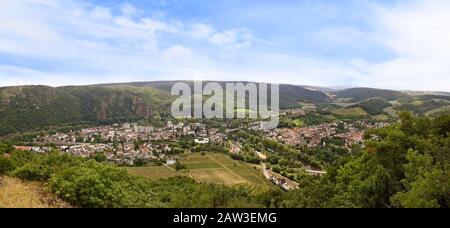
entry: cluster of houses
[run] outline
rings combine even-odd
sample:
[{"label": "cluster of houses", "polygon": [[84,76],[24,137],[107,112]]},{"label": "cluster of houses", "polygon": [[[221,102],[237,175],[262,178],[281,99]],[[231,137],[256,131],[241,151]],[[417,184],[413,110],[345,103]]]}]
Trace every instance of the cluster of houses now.
[{"label": "cluster of houses", "polygon": [[293,109],[283,110],[279,113],[282,115],[298,115],[302,116],[306,115],[306,110],[303,108],[299,108],[297,109]]},{"label": "cluster of houses", "polygon": [[239,142],[233,141],[229,147],[230,152],[234,154],[236,154],[240,152],[242,148],[242,146]]},{"label": "cluster of houses", "polygon": [[[269,136],[274,139],[290,145],[305,145],[309,147],[315,147],[321,145],[323,138],[339,137],[345,141],[347,147],[350,148],[354,144],[358,144],[363,142],[365,129],[386,127],[389,124],[385,122],[370,123],[365,121],[356,121],[354,122],[328,123],[313,126],[298,128],[289,129],[285,128],[276,130],[269,133]],[[337,130],[339,125],[344,128],[339,131]]]},{"label": "cluster of houses", "polygon": [[264,174],[267,179],[276,185],[282,188],[287,191],[292,190],[298,188],[299,184],[296,182],[292,181],[285,177],[281,175],[277,174],[270,170],[266,169],[266,167],[264,164]]},{"label": "cluster of houses", "polygon": [[79,143],[81,144],[77,144],[68,146],[59,146],[59,150],[72,154],[76,156],[85,157],[89,157],[96,153],[103,153],[109,151],[109,152],[113,152],[114,151],[114,147],[112,143],[104,144],[103,143],[95,144]]},{"label": "cluster of houses", "polygon": [[279,186],[285,190],[290,191],[288,190],[293,190],[299,187],[297,186],[299,185],[293,184],[295,183],[286,178],[285,177],[272,175],[273,176],[270,176],[269,180],[273,183]]},{"label": "cluster of houses", "polygon": [[328,137],[334,135],[336,132],[336,124],[323,124],[309,127],[288,129],[278,129],[272,132],[270,136],[274,139],[285,143],[291,145],[306,145],[310,147],[314,147],[315,146],[320,145],[322,138]]},{"label": "cluster of houses", "polygon": [[[188,136],[193,138],[194,143],[198,144],[219,143],[224,143],[227,139],[226,134],[222,133],[217,129],[207,129],[203,124],[197,123],[187,124],[179,122],[175,124],[169,120],[164,128],[155,128],[151,126],[140,126],[136,123],[115,124],[106,126],[101,126],[83,129],[78,131],[71,131],[67,133],[57,133],[50,135],[36,137],[35,143],[43,145],[53,144],[58,147],[61,151],[82,157],[90,157],[97,153],[105,153],[108,160],[116,163],[132,165],[136,159],[164,159],[164,154],[173,150],[164,141],[177,139]],[[43,153],[51,151],[50,147],[28,147],[19,149],[33,151]],[[138,146],[135,142],[141,142]]]},{"label": "cluster of houses", "polygon": [[14,146],[15,148],[15,150],[22,151],[30,151],[38,153],[46,153],[51,152],[52,148],[50,147],[44,146],[46,147],[32,146]]},{"label": "cluster of houses", "polygon": [[147,141],[175,139],[182,136],[194,136],[207,137],[208,135],[206,129],[200,124],[195,124],[192,126],[188,124],[186,126],[184,123],[174,124],[169,120],[166,127],[160,128],[155,128],[151,126],[140,126],[135,123],[126,123],[121,125],[117,124],[83,129],[80,131],[65,133],[57,133],[53,135],[49,135],[38,138],[37,141],[44,143],[62,144],[75,143],[88,143],[111,142],[118,140],[126,142],[131,142],[137,140],[137,139]]}]

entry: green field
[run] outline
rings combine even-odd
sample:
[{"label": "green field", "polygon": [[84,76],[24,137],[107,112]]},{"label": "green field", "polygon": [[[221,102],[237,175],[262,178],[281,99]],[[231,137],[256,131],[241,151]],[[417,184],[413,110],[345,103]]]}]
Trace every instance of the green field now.
[{"label": "green field", "polygon": [[262,167],[257,165],[252,165],[247,163],[235,161],[223,154],[211,153],[207,153],[203,155],[196,153],[180,157],[180,162],[186,166],[186,170],[177,171],[171,167],[161,166],[139,167],[128,168],[130,174],[147,178],[153,180],[168,178],[176,176],[184,176],[189,177],[199,182],[204,183],[222,184],[230,186],[239,185],[248,185],[256,192],[263,192],[275,187],[262,175]]},{"label": "green field", "polygon": [[450,111],[450,104],[449,106],[445,106],[435,109],[432,110],[425,113],[427,114],[424,115],[429,116],[434,115],[439,113],[442,112]]},{"label": "green field", "polygon": [[303,120],[299,119],[297,119],[293,121],[293,124],[297,127],[301,127],[305,124]]},{"label": "green field", "polygon": [[332,103],[332,104],[345,108],[355,105],[359,104],[356,102],[334,102],[336,103]]},{"label": "green field", "polygon": [[392,100],[394,101],[389,101],[390,104],[395,107],[399,106],[402,104],[397,100]]},{"label": "green field", "polygon": [[389,120],[389,116],[388,116],[385,114],[381,114],[373,116],[374,119],[380,121],[385,121]]},{"label": "green field", "polygon": [[323,117],[324,117],[328,120],[335,121],[337,118],[333,115],[323,115]]},{"label": "green field", "polygon": [[419,106],[423,104],[425,102],[419,99],[415,98],[414,98],[412,103],[417,106]]},{"label": "green field", "polygon": [[355,107],[357,108],[352,108],[338,109],[333,111],[334,114],[344,116],[366,116],[369,114],[361,108],[359,107]]},{"label": "green field", "polygon": [[299,103],[301,106],[303,110],[316,110],[317,106],[315,104],[311,103],[307,103],[299,102]]},{"label": "green field", "polygon": [[391,107],[386,107],[388,108],[384,108],[383,111],[389,115],[387,116],[394,117],[396,117],[394,118],[398,117],[397,111],[393,109],[395,108]]}]

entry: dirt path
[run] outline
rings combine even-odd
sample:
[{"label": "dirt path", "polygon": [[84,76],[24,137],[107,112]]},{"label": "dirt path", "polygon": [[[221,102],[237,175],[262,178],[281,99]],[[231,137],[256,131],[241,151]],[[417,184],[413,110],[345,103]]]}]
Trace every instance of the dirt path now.
[{"label": "dirt path", "polygon": [[263,165],[263,174],[269,181],[270,179],[269,171],[266,169],[266,165],[264,162]]}]

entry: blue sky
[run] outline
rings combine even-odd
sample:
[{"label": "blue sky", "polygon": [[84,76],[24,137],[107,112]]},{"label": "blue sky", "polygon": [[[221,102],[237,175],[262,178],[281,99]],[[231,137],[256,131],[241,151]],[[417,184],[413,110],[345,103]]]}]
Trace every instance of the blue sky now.
[{"label": "blue sky", "polygon": [[184,79],[243,80],[326,86],[363,86],[396,89],[433,90],[450,91],[450,66],[447,62],[450,58],[450,15],[450,2],[445,0],[428,1],[424,0],[285,0],[130,0],[123,1],[95,0],[1,0],[0,5],[0,86],[31,84],[44,84],[56,86],[116,82]]}]

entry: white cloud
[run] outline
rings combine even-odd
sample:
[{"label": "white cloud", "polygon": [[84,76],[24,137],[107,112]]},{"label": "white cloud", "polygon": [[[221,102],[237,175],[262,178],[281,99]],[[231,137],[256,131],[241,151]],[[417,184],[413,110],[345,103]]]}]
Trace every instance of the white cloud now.
[{"label": "white cloud", "polygon": [[91,11],[91,15],[94,19],[105,20],[109,20],[113,17],[110,9],[105,7],[94,7],[95,8]]},{"label": "white cloud", "polygon": [[232,30],[227,30],[219,33],[215,33],[208,39],[211,43],[223,46],[232,45],[236,47],[248,47],[251,45],[251,41],[253,37],[253,35],[246,29],[234,29]]},{"label": "white cloud", "polygon": [[202,40],[206,40],[210,43],[221,47],[227,49],[235,49],[239,48],[250,47],[252,43],[254,37],[250,30],[244,28],[240,28],[221,31],[217,31],[210,25],[198,23],[191,25],[191,29],[190,34],[194,39]]},{"label": "white cloud", "polygon": [[150,18],[131,19],[121,15],[113,16],[110,9],[81,4],[73,1],[39,0],[23,0],[11,1],[7,0],[8,4],[0,8],[0,52],[16,55],[29,56],[37,58],[82,59],[93,61],[97,59],[102,59],[104,55],[110,56],[116,53],[134,55],[148,49],[149,44],[153,43],[156,47],[158,33],[172,33],[177,31],[176,25],[154,20]]},{"label": "white cloud", "polygon": [[333,61],[327,58],[303,57],[288,55],[261,55],[251,62],[260,64],[261,73],[256,78],[268,80],[273,80],[290,83],[322,85],[342,85],[376,87],[380,88],[397,89],[434,90],[450,91],[450,66],[448,62],[450,58],[450,2],[445,0],[428,1],[424,0],[417,0],[408,2],[400,1],[398,5],[388,7],[379,5],[372,5],[374,15],[372,27],[368,32],[361,32],[351,27],[342,26],[330,27],[320,31],[320,38],[327,42],[322,45],[330,45],[349,44],[357,40],[364,40],[368,43],[380,43],[391,52],[392,57],[376,62],[367,60],[362,56],[357,56],[348,62],[342,61]]},{"label": "white cloud", "polygon": [[[0,62],[0,86],[9,85],[43,83],[53,85],[95,83],[122,80],[121,81],[162,79],[179,76],[189,78],[184,72],[194,72],[209,68],[210,61],[205,57],[199,56],[188,47],[181,45],[173,45],[163,49],[161,42],[169,42],[161,38],[168,34],[183,35],[184,25],[174,21],[166,21],[156,20],[149,17],[129,17],[133,11],[131,6],[126,6],[119,15],[113,15],[111,9],[69,0],[1,0],[0,5],[0,54],[22,58],[25,67],[4,64]],[[39,64],[46,63],[44,68]],[[197,67],[202,69],[193,70]]]},{"label": "white cloud", "polygon": [[[254,37],[253,32],[245,28],[229,28],[222,30],[210,24],[191,22],[187,24],[165,18],[145,16],[131,5],[123,5],[121,9],[114,9],[91,4],[86,1],[62,0],[0,0],[0,61],[3,56],[17,57],[26,62],[23,67],[0,62],[0,85],[35,84],[47,84],[56,85],[145,80],[186,79],[249,80],[297,84],[366,86],[399,89],[450,90],[450,41],[450,2],[442,0],[427,1],[421,0],[389,7],[375,5],[372,31],[362,32],[351,26],[326,27],[318,36],[330,46],[351,44],[355,40],[369,40],[384,44],[394,57],[383,61],[372,62],[361,56],[356,56],[351,60],[331,60],[323,56],[308,57],[298,54],[262,48],[247,48],[260,44],[262,37]],[[41,61],[50,66],[40,66]],[[211,50],[212,46],[220,47]]]},{"label": "white cloud", "polygon": [[[359,83],[363,83],[374,86],[401,89],[450,90],[450,66],[448,62],[450,59],[450,1],[438,0],[430,1],[422,0],[406,6],[399,6],[391,8],[376,6],[375,10],[376,14],[376,24],[377,32],[373,35],[395,53],[396,57],[390,60],[375,64],[365,63],[358,66],[362,73]],[[361,59],[357,62],[361,63]]]},{"label": "white cloud", "polygon": [[183,46],[179,45],[175,45],[171,47],[165,50],[164,49],[163,55],[165,60],[170,62],[179,61],[187,62],[192,60],[193,56],[192,50]]},{"label": "white cloud", "polygon": [[447,59],[450,57],[450,42],[448,42],[450,37],[450,1],[442,0],[427,1],[423,0],[411,6],[391,9],[389,8],[381,8],[377,9],[378,15],[380,19],[379,23],[381,24],[383,29],[379,31],[387,35],[384,39],[387,45],[400,55],[409,56],[413,58],[430,58],[434,59],[438,58]]},{"label": "white cloud", "polygon": [[133,5],[129,4],[123,4],[121,8],[122,9],[120,9],[123,14],[124,15],[130,17],[136,16],[139,12],[138,9],[136,9]]},{"label": "white cloud", "polygon": [[340,26],[336,27],[332,27],[326,28],[320,31],[318,35],[321,41],[328,45],[333,44],[331,45],[340,44],[347,44],[363,39],[368,39],[367,34],[355,28],[348,26]]},{"label": "white cloud", "polygon": [[190,33],[190,34],[193,38],[198,39],[209,39],[209,38],[214,32],[214,31],[213,27],[209,25],[203,24],[197,23],[199,24],[194,24],[190,26],[192,27]]}]

